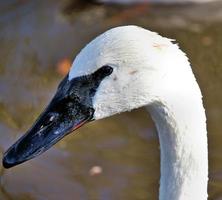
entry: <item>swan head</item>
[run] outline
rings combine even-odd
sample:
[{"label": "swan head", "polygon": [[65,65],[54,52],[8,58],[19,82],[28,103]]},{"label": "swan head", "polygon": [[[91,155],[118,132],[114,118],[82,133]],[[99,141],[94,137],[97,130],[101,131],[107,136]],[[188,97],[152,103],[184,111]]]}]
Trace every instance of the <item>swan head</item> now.
[{"label": "swan head", "polygon": [[[176,69],[172,67],[177,63],[181,63],[181,57],[185,63],[187,61],[179,50],[177,45],[172,44],[170,40],[162,37],[155,33],[136,26],[124,26],[112,29],[104,33],[96,38],[85,47],[77,56],[69,73],[60,84],[54,97],[45,110],[36,121],[29,131],[23,136],[13,145],[9,149],[4,155],[3,162],[4,167],[9,168],[39,155],[48,149],[66,135],[89,121],[100,119],[125,111],[147,105],[159,98],[163,91],[176,77],[169,72]],[[173,66],[170,64],[174,60]],[[165,77],[168,77],[164,83]]]}]

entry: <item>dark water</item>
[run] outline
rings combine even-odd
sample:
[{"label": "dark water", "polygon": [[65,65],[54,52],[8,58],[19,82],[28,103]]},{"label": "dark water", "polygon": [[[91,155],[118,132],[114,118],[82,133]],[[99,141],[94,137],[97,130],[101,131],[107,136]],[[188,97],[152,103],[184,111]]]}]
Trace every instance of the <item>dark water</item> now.
[{"label": "dark water", "polygon": [[[73,59],[79,50],[95,36],[112,27],[129,24],[135,24],[152,30],[171,38],[175,38],[190,59],[194,72],[203,91],[208,120],[209,154],[210,167],[209,172],[209,199],[216,200],[222,200],[222,130],[221,126],[222,116],[222,95],[221,91],[222,81],[222,3],[218,3],[199,5],[168,6],[143,4],[131,6],[102,5],[98,4],[83,3],[87,1],[62,1],[6,0],[0,2],[0,97],[0,151],[2,152],[20,136],[25,132],[50,99],[57,85],[63,76],[58,63]],[[0,165],[0,200],[58,200],[62,199],[103,200],[130,200],[157,199],[159,183],[159,152],[157,135],[153,124],[149,116],[143,108],[129,113],[125,113],[89,124],[67,137],[46,153],[36,159],[9,170],[4,170]]]}]

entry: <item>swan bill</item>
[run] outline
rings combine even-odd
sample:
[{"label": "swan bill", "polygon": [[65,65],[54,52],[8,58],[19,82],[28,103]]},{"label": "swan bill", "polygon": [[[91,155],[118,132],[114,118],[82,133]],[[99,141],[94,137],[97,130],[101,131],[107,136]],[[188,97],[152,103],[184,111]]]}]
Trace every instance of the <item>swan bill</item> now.
[{"label": "swan bill", "polygon": [[108,66],[103,66],[92,74],[75,78],[71,80],[68,79],[68,75],[60,84],[55,95],[43,113],[39,117],[31,128],[20,139],[7,150],[3,157],[3,165],[5,168],[9,168],[24,162],[33,158],[43,153],[60,140],[65,136],[77,129],[86,123],[93,120],[94,111],[92,103],[94,97],[97,89],[104,78],[112,73],[112,68]]}]

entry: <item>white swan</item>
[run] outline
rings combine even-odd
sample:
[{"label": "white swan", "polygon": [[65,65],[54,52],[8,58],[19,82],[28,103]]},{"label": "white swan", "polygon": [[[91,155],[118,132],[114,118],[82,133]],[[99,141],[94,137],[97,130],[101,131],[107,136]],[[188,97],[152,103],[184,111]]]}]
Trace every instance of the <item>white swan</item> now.
[{"label": "white swan", "polygon": [[207,137],[205,112],[203,106],[201,93],[186,56],[179,48],[177,44],[173,44],[170,39],[165,38],[155,33],[136,26],[124,26],[112,29],[99,36],[91,42],[78,54],[68,75],[61,83],[55,96],[50,104],[31,129],[4,154],[3,165],[8,168],[32,158],[46,150],[72,130],[93,119],[98,120],[121,112],[128,111],[146,105],[156,125],[159,136],[161,151],[161,172],[159,200],[207,200],[208,164]]}]

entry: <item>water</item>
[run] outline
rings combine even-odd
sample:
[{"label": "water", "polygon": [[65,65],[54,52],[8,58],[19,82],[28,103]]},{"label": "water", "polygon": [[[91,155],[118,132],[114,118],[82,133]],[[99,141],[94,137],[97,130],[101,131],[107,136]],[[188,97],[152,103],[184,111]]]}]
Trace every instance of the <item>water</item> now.
[{"label": "water", "polygon": [[[136,24],[160,33],[170,38],[175,38],[190,59],[195,74],[203,92],[208,121],[209,153],[209,200],[222,200],[222,147],[221,143],[222,97],[221,89],[222,79],[222,64],[221,60],[222,46],[222,17],[221,13],[222,3],[218,3],[199,5],[169,6],[144,4],[129,6],[104,5],[66,1],[21,1],[12,0],[0,2],[0,39],[1,43],[0,64],[0,152],[4,151],[20,136],[28,129],[52,96],[58,84],[67,70],[67,66],[81,48],[93,38],[109,28],[126,24]],[[63,199],[104,200],[125,199],[130,200],[157,199],[159,183],[159,151],[157,134],[151,119],[144,109],[142,108],[129,113],[124,113],[113,117],[88,124],[58,143],[55,147],[36,159],[9,170],[0,169],[0,199],[7,200],[58,200]],[[95,166],[99,166],[100,172],[92,173]]]}]

